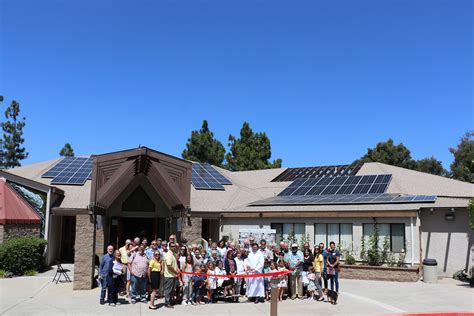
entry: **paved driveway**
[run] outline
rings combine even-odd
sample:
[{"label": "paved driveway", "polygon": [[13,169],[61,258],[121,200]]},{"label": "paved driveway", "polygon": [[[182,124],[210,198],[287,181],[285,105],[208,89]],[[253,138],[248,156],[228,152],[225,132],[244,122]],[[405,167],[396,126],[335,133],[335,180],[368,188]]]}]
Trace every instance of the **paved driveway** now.
[{"label": "paved driveway", "polygon": [[[279,304],[279,316],[312,315],[375,315],[414,312],[436,312],[459,311],[469,312],[474,311],[474,290],[461,283],[448,279],[441,280],[438,284],[387,282],[346,280],[342,279],[341,284],[341,292],[338,305],[306,300],[285,301]],[[43,275],[39,276],[0,280],[0,312],[4,315],[63,315],[67,314],[82,315],[100,314],[109,315],[139,315],[143,314],[154,315],[244,315],[252,316],[259,315],[270,315],[270,303],[256,304],[244,302],[236,304],[228,303],[220,303],[212,305],[196,306],[177,306],[172,310],[160,308],[156,311],[149,310],[146,304],[138,303],[134,305],[126,304],[113,307],[99,305],[99,289],[87,291],[73,291],[70,283],[51,284],[52,275]]]}]

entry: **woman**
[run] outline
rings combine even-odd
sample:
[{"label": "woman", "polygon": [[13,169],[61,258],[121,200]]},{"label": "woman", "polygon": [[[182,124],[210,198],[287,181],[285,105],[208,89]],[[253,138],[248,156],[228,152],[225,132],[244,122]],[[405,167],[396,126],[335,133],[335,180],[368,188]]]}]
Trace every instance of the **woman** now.
[{"label": "woman", "polygon": [[[235,260],[234,261],[234,256],[232,251],[228,251],[226,254],[226,257],[224,261],[224,265],[225,271],[227,275],[235,275],[237,272],[237,264]],[[232,295],[233,287],[234,289],[235,279],[233,278],[228,278],[230,279],[226,279],[223,283],[224,291],[224,295],[229,294],[227,295]],[[233,301],[236,302],[237,296],[235,296],[235,292],[233,296]]]},{"label": "woman", "polygon": [[[244,263],[244,258],[243,260],[241,251],[237,251],[236,256],[234,260],[236,264],[236,273],[237,275],[241,275],[245,274]],[[243,282],[243,278],[240,277],[235,279],[234,288],[234,302],[239,302],[239,299],[242,287]]]},{"label": "woman", "polygon": [[[192,283],[191,279],[192,275],[190,274],[180,274],[182,283],[183,285],[183,294],[182,305],[191,305],[192,303]],[[181,265],[180,266],[181,271],[186,272],[192,273],[194,269],[193,255],[189,254],[188,254],[185,259],[185,263]]]},{"label": "woman", "polygon": [[226,258],[226,255],[227,249],[225,241],[222,238],[218,243],[217,247],[218,253],[220,258]]},{"label": "woman", "polygon": [[[214,290],[216,289],[217,285],[217,278],[214,276],[209,276],[206,281],[208,298],[208,304],[212,304],[214,303],[213,299],[214,295]],[[208,262],[207,265],[207,271],[206,273],[211,275],[215,275],[215,270],[213,262]]]},{"label": "woman", "polygon": [[162,271],[161,253],[158,250],[154,252],[154,255],[149,263],[148,274],[149,283],[150,282],[152,287],[152,291],[149,304],[149,309],[156,310],[157,308],[154,303],[157,292],[159,290]]},{"label": "woman", "polygon": [[177,259],[180,269],[185,266],[187,253],[187,249],[184,245],[180,247],[179,254]]},{"label": "woman", "polygon": [[121,303],[118,302],[118,294],[120,287],[121,282],[122,284],[122,277],[124,266],[121,261],[121,254],[119,250],[115,250],[114,254],[114,258],[112,270],[112,275],[108,290],[109,296],[108,300],[109,304],[114,306]]}]

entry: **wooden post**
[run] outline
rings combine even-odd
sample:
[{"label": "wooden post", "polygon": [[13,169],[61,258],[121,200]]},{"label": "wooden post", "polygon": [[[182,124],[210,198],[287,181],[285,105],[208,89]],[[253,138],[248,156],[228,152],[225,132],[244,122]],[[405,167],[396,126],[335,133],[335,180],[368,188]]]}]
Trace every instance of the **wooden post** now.
[{"label": "wooden post", "polygon": [[270,316],[277,316],[278,312],[278,290],[279,278],[277,277],[272,277],[271,280],[271,307]]}]

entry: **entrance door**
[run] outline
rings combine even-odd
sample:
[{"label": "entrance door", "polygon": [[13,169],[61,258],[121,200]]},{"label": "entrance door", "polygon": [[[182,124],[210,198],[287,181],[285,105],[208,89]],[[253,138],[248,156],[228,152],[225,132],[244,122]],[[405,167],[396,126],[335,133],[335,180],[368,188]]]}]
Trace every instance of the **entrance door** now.
[{"label": "entrance door", "polygon": [[74,262],[74,256],[75,248],[74,250],[75,243],[76,221],[76,216],[62,216],[62,230],[60,252],[60,258],[61,262],[72,263]]},{"label": "entrance door", "polygon": [[124,244],[126,239],[132,239],[136,237],[143,239],[145,236],[149,241],[153,239],[160,238],[164,239],[166,235],[166,218],[144,218],[124,217],[119,218],[112,218],[112,223],[110,231],[110,243],[119,247],[120,247]]}]

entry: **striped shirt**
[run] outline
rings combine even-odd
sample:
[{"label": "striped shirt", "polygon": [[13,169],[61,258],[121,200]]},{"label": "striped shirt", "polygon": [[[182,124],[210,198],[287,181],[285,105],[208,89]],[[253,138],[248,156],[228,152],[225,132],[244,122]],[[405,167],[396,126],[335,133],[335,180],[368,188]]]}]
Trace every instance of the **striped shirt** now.
[{"label": "striped shirt", "polygon": [[144,277],[147,275],[148,267],[148,260],[145,254],[141,255],[137,252],[136,252],[131,256],[130,255],[129,260],[130,270],[133,275],[139,277]]}]

